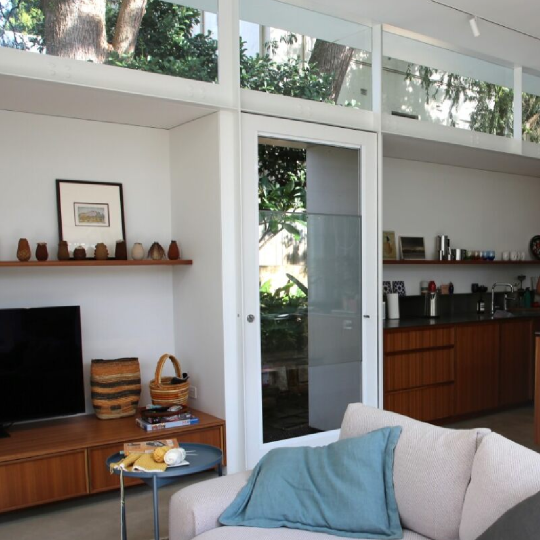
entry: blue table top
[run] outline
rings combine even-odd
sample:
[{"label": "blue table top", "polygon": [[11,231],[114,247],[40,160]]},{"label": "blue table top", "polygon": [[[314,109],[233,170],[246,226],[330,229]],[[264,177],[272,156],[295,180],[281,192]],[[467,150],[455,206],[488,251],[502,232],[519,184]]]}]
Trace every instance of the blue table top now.
[{"label": "blue table top", "polygon": [[[157,476],[160,478],[179,477],[178,476],[188,475],[207,470],[221,463],[222,459],[222,452],[219,448],[209,445],[197,443],[179,443],[180,447],[184,448],[188,454],[185,459],[190,463],[185,466],[169,467],[163,472],[132,472],[124,471],[124,477],[135,477],[143,479]],[[122,451],[108,457],[106,461],[107,469],[113,463],[119,462],[125,457]],[[116,474],[120,473],[119,468],[112,471]]]}]

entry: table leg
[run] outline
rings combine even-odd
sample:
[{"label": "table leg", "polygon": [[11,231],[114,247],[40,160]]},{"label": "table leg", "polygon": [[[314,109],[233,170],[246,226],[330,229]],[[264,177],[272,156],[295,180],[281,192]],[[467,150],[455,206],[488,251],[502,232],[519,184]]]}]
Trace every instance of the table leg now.
[{"label": "table leg", "polygon": [[222,474],[222,465],[221,463],[217,465],[217,468],[218,476],[220,476],[221,478]]},{"label": "table leg", "polygon": [[127,540],[126,514],[125,511],[125,497],[124,482],[123,471],[121,471],[120,474],[121,508],[121,540]]},{"label": "table leg", "polygon": [[158,489],[158,484],[157,475],[153,475],[153,497],[154,519],[154,532],[155,540],[159,540],[159,512]]}]

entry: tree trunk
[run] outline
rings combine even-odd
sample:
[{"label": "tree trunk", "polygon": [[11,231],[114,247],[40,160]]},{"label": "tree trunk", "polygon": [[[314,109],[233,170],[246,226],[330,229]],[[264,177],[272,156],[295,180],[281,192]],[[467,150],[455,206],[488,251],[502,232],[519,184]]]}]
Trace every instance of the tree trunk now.
[{"label": "tree trunk", "polygon": [[123,0],[121,6],[116,25],[114,38],[112,46],[115,51],[122,55],[134,54],[138,34],[147,4],[147,0]]},{"label": "tree trunk", "polygon": [[43,0],[43,10],[45,14],[45,42],[47,54],[87,61],[102,63],[106,60],[109,49],[106,38],[106,24],[105,20],[106,0]]},{"label": "tree trunk", "polygon": [[309,61],[309,65],[313,67],[317,66],[320,71],[332,76],[333,80],[330,98],[336,103],[343,84],[354,53],[354,48],[332,43],[317,39],[313,48]]}]

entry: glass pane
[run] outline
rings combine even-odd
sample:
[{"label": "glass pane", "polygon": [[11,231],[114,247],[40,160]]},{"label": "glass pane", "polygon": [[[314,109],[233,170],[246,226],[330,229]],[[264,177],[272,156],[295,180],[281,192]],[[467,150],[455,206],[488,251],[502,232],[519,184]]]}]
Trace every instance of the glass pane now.
[{"label": "glass pane", "polygon": [[523,115],[523,139],[531,142],[540,143],[540,77],[524,73],[523,76],[523,93],[522,97]]},{"label": "glass pane", "polygon": [[365,26],[273,0],[240,0],[241,58],[241,87],[249,89],[370,110],[372,106],[371,91],[371,28]]},{"label": "glass pane", "polygon": [[511,137],[513,132],[513,70],[508,68],[384,31],[383,40],[383,111],[389,114],[502,136]]},{"label": "glass pane", "polygon": [[[346,406],[361,399],[361,229],[361,218],[356,210],[358,206],[358,152],[351,150],[316,145],[286,144],[283,140],[271,145],[267,138],[259,147],[260,172],[259,195],[259,270],[260,284],[263,441],[270,442],[339,428]],[[333,214],[309,213],[326,207]],[[356,215],[344,213],[352,210]]]},{"label": "glass pane", "polygon": [[187,0],[188,4],[169,1],[151,0],[130,5],[124,0],[96,0],[92,2],[41,2],[37,0],[5,1],[0,0],[1,11],[0,24],[0,46],[20,49],[39,54],[45,54],[186,78],[216,83],[218,70],[217,41],[217,0]]}]

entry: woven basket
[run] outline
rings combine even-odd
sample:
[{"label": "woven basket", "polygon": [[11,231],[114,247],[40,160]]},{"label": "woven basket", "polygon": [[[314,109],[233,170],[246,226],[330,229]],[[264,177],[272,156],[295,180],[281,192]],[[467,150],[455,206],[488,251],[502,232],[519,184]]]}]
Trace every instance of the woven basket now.
[{"label": "woven basket", "polygon": [[136,413],[141,393],[141,382],[139,362],[137,358],[123,358],[112,360],[91,360],[91,397],[96,416],[101,419],[111,419],[131,416]]},{"label": "woven basket", "polygon": [[174,366],[176,377],[182,378],[182,373],[180,364],[176,358],[169,354],[164,354],[159,360],[156,368],[155,377],[149,384],[150,392],[153,404],[162,406],[183,405],[187,404],[188,400],[189,386],[189,381],[171,384],[172,377],[162,377],[161,374],[165,363],[169,358]]}]

